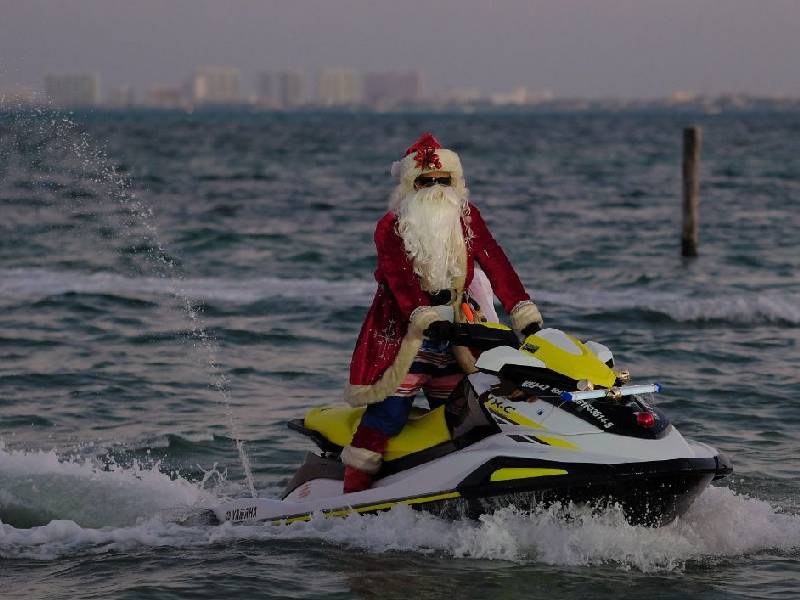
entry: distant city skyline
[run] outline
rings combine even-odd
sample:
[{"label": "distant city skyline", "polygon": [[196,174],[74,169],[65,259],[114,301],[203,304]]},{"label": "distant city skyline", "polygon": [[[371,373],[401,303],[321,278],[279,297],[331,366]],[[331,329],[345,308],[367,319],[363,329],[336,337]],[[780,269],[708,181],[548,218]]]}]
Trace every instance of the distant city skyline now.
[{"label": "distant city skyline", "polygon": [[309,86],[306,74],[298,70],[261,72],[258,76],[256,94],[243,94],[240,87],[241,72],[235,67],[215,65],[198,67],[186,81],[171,85],[151,85],[140,95],[131,85],[115,86],[104,90],[98,74],[87,72],[46,74],[44,93],[22,87],[0,88],[0,110],[18,110],[33,106],[48,106],[60,109],[121,109],[138,108],[195,111],[209,108],[257,111],[333,110],[390,112],[397,111],[436,111],[463,112],[516,110],[577,111],[668,110],[699,111],[709,114],[746,110],[799,110],[800,96],[773,96],[761,94],[701,94],[691,90],[678,90],[666,96],[648,99],[557,97],[551,90],[533,90],[520,86],[508,92],[489,94],[470,88],[425,94],[421,84],[421,73],[392,71],[358,73],[352,69],[343,68],[319,70],[314,86]]},{"label": "distant city skyline", "polygon": [[500,104],[527,104],[553,99],[556,95],[549,89],[532,89],[520,84],[499,92],[488,92],[476,86],[469,86],[432,90],[424,85],[425,74],[418,70],[359,71],[348,67],[323,68],[311,71],[301,69],[267,70],[247,74],[234,65],[200,65],[190,73],[176,76],[170,81],[150,82],[140,88],[130,82],[109,86],[99,72],[79,69],[44,73],[38,85],[9,84],[0,86],[0,94],[27,96],[39,102],[51,100],[63,104],[75,104],[74,100],[61,103],[60,99],[77,97],[75,89],[83,90],[84,97],[92,99],[87,104],[123,105],[134,99],[141,104],[150,93],[174,95],[178,92],[185,100],[200,103],[251,102],[290,108],[310,104],[329,106],[356,104],[377,105],[448,99],[464,102],[485,99]]},{"label": "distant city skyline", "polygon": [[189,77],[167,84],[154,84],[138,91],[130,84],[104,87],[99,74],[86,71],[49,73],[44,76],[44,90],[16,86],[0,89],[0,105],[46,104],[66,108],[100,106],[119,108],[131,106],[147,106],[155,108],[187,108],[214,105],[249,105],[264,109],[292,109],[310,107],[330,108],[359,106],[379,109],[454,104],[486,103],[494,105],[526,105],[552,101],[555,95],[549,90],[533,90],[520,86],[502,93],[486,94],[475,88],[458,89],[430,94],[424,93],[422,72],[418,71],[379,71],[359,72],[349,68],[321,69],[312,75],[301,70],[265,71],[257,74],[255,93],[247,93],[241,84],[244,75],[234,66],[213,65],[197,67]]},{"label": "distant city skyline", "polygon": [[203,65],[229,65],[241,71],[240,87],[248,94],[258,91],[258,72],[299,70],[311,73],[327,67],[343,67],[357,72],[422,71],[428,92],[478,89],[487,94],[510,93],[517,87],[552,91],[557,97],[642,98],[663,97],[680,90],[693,90],[701,94],[739,93],[800,96],[800,35],[800,2],[789,0],[562,0],[554,1],[532,0],[445,0],[435,3],[408,0],[402,3],[357,0],[276,2],[247,0],[173,0],[167,3],[154,0],[82,0],[78,2],[28,0],[19,3],[5,2],[0,23],[0,89],[20,84],[41,90],[45,73],[93,72],[99,75],[106,89],[130,85],[141,91],[158,83],[169,85]]}]

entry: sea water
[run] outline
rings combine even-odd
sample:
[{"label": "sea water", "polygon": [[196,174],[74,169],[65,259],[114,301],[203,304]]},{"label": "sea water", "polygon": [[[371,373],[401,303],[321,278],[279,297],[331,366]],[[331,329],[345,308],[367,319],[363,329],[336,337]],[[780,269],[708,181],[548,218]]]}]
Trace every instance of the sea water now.
[{"label": "sea water", "polygon": [[[795,394],[800,380],[800,115],[794,113],[714,115],[616,114],[522,115],[199,114],[127,112],[63,115],[46,112],[0,115],[0,577],[4,598],[266,597],[325,598],[636,598],[792,598],[800,595],[800,405]],[[508,508],[474,521],[449,522],[404,508],[380,515],[313,521],[289,526],[181,527],[173,521],[188,510],[250,493],[236,439],[245,440],[257,495],[275,498],[310,444],[284,427],[308,408],[339,400],[352,347],[375,287],[372,233],[391,192],[390,165],[423,130],[430,130],[462,156],[471,195],[551,325],[603,342],[639,381],[658,381],[666,387],[658,403],[684,434],[716,446],[732,459],[736,473],[705,491],[682,519],[658,530],[630,526],[614,510],[595,516],[578,507],[557,506],[528,515]],[[681,127],[696,122],[705,126],[701,188],[700,258],[686,263],[679,255]]]}]

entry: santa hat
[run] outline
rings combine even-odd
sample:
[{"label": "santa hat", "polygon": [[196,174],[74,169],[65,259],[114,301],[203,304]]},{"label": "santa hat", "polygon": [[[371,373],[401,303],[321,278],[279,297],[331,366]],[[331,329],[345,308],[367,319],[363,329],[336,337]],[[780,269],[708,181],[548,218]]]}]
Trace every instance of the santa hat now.
[{"label": "santa hat", "polygon": [[391,174],[400,180],[401,184],[412,187],[415,179],[426,172],[437,171],[448,171],[455,180],[463,180],[463,172],[461,163],[457,154],[451,150],[443,148],[437,139],[430,133],[425,132],[416,142],[406,150],[404,158],[392,164]]}]

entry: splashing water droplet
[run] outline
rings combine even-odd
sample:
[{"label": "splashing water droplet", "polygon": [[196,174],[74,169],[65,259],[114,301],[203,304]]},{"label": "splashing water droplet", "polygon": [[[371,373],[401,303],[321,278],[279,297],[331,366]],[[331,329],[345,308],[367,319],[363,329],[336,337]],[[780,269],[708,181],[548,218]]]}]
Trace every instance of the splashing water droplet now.
[{"label": "splashing water droplet", "polygon": [[[34,110],[14,112],[5,149],[18,147],[33,149],[33,155],[25,167],[43,189],[58,184],[50,170],[43,168],[45,154],[50,153],[67,163],[67,175],[95,188],[93,197],[114,202],[122,211],[112,211],[110,217],[114,219],[116,233],[128,242],[134,253],[143,259],[144,264],[137,267],[143,274],[154,276],[168,283],[168,292],[177,302],[190,324],[190,335],[204,358],[204,367],[226,413],[229,428],[239,455],[248,489],[252,497],[257,497],[250,461],[232,407],[230,383],[218,358],[218,343],[208,333],[206,327],[190,297],[183,289],[184,274],[165,248],[155,224],[153,209],[131,191],[131,184],[125,175],[121,174],[103,149],[96,144],[86,132],[80,131],[79,123],[60,112],[44,107],[38,107]],[[85,208],[86,197],[79,195],[69,197],[74,211]]]}]

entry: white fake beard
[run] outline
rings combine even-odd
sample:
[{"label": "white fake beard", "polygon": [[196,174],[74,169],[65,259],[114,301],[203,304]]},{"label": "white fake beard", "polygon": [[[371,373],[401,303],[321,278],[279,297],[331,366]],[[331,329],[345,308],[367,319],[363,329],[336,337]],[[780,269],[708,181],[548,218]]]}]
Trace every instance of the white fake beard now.
[{"label": "white fake beard", "polygon": [[420,278],[423,289],[430,292],[452,288],[452,279],[465,275],[465,242],[461,221],[467,210],[466,197],[462,197],[451,187],[435,185],[428,188],[422,188],[407,195],[400,203],[398,210],[398,231],[403,241],[405,250],[412,260],[415,272]]}]

